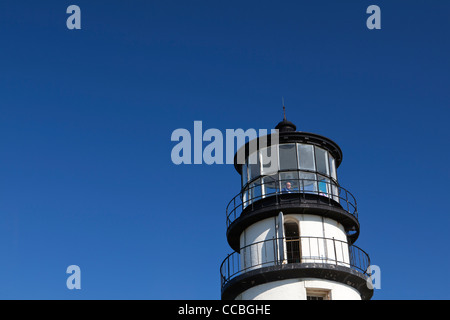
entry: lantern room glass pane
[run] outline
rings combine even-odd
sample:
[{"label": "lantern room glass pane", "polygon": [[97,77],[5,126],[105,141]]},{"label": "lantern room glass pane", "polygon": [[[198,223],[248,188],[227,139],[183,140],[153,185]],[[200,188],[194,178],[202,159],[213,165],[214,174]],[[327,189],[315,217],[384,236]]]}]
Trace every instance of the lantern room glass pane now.
[{"label": "lantern room glass pane", "polygon": [[260,162],[258,152],[254,152],[248,157],[249,179],[250,180],[252,180],[260,176]]},{"label": "lantern room glass pane", "polygon": [[331,197],[331,190],[330,179],[320,175],[318,175],[318,183],[319,195]]},{"label": "lantern room glass pane", "polygon": [[262,170],[261,174],[266,175],[274,173],[278,171],[278,154],[277,150],[278,150],[277,146],[273,146],[265,148],[264,148],[260,150],[261,162],[262,166]]},{"label": "lantern room glass pane", "polygon": [[314,146],[305,144],[298,144],[298,148],[299,166],[300,169],[307,170],[315,171],[314,150]]},{"label": "lantern room glass pane", "polygon": [[248,175],[247,168],[248,170],[247,163],[246,163],[242,165],[242,186],[245,186],[248,181]]},{"label": "lantern room glass pane", "polygon": [[337,202],[339,202],[339,190],[337,186],[334,182],[331,182],[331,192],[333,196],[332,195],[332,199],[336,201]]},{"label": "lantern room glass pane", "polygon": [[246,208],[249,203],[248,202],[248,189],[244,189],[246,190],[242,193],[242,197],[243,209]]},{"label": "lantern room glass pane", "polygon": [[249,191],[251,199],[251,203],[252,202],[256,201],[261,198],[262,194],[261,190],[261,186],[260,179],[257,179],[256,181],[250,184]]},{"label": "lantern room glass pane", "polygon": [[337,180],[337,176],[336,169],[335,160],[331,155],[330,153],[329,155],[330,172],[330,174],[333,179]]},{"label": "lantern room glass pane", "polygon": [[284,172],[280,173],[280,187],[281,193],[285,193],[298,192],[299,188],[299,184],[298,173],[297,171],[295,172]]},{"label": "lantern room glass pane", "polygon": [[288,170],[297,169],[298,164],[297,159],[297,154],[295,146],[295,144],[282,144],[278,146],[280,147],[279,148],[280,170]]},{"label": "lantern room glass pane", "polygon": [[266,176],[262,178],[263,180],[263,193],[266,197],[267,196],[275,195],[279,189],[278,188],[278,175],[276,174],[277,175]]},{"label": "lantern room glass pane", "polygon": [[312,173],[310,173],[300,172],[300,183],[299,183],[301,191],[307,193],[313,193],[317,194],[317,183],[316,174]]},{"label": "lantern room glass pane", "polygon": [[316,162],[317,172],[325,174],[325,175],[329,175],[328,160],[328,152],[323,149],[319,148],[320,147],[315,147],[315,154]]}]

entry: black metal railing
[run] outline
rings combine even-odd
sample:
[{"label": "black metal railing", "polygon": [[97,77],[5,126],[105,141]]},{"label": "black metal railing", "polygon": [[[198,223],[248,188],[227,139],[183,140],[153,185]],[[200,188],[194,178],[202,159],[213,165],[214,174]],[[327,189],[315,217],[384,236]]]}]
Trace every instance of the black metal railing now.
[{"label": "black metal railing", "polygon": [[274,238],[253,243],[240,249],[240,252],[234,252],[228,255],[222,263],[220,269],[221,285],[221,289],[231,280],[236,277],[249,271],[264,267],[281,265],[293,263],[318,263],[342,266],[350,268],[368,276],[367,270],[370,265],[370,259],[367,253],[358,247],[343,241],[332,238],[314,237]]},{"label": "black metal railing", "polygon": [[[274,205],[280,203],[280,199],[286,194],[291,194],[291,197],[297,197],[300,202],[305,202],[309,195],[317,195],[316,200],[319,203],[338,204],[348,213],[358,219],[357,206],[356,199],[350,192],[333,181],[329,179],[265,179],[268,177],[263,177],[258,181],[248,185],[229,202],[226,209],[226,221],[227,229],[234,220],[240,217],[243,210],[250,206],[253,210],[255,203],[262,199],[274,197]],[[287,186],[289,182],[291,186],[290,190]]]}]

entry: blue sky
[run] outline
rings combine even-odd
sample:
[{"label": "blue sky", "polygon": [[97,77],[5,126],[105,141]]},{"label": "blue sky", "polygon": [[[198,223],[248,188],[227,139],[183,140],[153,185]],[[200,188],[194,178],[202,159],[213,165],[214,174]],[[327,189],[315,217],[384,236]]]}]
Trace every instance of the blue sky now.
[{"label": "blue sky", "polygon": [[[220,299],[219,265],[231,250],[226,242],[225,207],[239,191],[240,179],[232,165],[173,165],[170,155],[175,143],[169,139],[176,128],[192,130],[194,121],[201,120],[205,129],[271,129],[282,119],[281,96],[285,98],[288,118],[301,130],[325,135],[338,143],[345,154],[338,173],[340,183],[357,197],[361,234],[356,244],[370,254],[372,263],[381,267],[381,290],[376,291],[373,299],[449,299],[447,276],[450,215],[447,203],[450,177],[449,163],[450,69],[450,3],[446,1],[151,1],[3,1],[0,5],[0,258],[0,299]],[[67,290],[65,269],[73,263],[81,267],[82,290]],[[382,30],[366,29],[366,8],[373,3],[381,7]],[[82,30],[66,29],[66,8],[73,3],[81,8]]]}]

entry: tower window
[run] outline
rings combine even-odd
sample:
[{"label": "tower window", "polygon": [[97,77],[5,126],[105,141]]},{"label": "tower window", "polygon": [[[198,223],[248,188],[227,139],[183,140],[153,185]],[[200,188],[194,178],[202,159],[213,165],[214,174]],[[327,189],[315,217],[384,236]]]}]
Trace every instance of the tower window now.
[{"label": "tower window", "polygon": [[284,223],[284,227],[286,246],[286,250],[288,263],[301,263],[301,250],[299,232],[299,228],[298,223],[293,221],[289,221]]},{"label": "tower window", "polygon": [[330,290],[316,289],[308,289],[306,290],[307,300],[331,300],[331,292]]}]

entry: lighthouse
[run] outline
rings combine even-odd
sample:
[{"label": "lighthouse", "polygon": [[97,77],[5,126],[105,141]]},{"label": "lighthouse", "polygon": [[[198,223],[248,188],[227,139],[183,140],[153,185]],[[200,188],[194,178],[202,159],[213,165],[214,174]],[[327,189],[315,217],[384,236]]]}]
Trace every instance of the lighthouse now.
[{"label": "lighthouse", "polygon": [[240,191],[228,204],[226,210],[226,234],[228,243],[233,251],[223,261],[220,267],[221,293],[222,300],[369,300],[373,294],[373,287],[368,285],[370,260],[368,254],[355,244],[360,232],[357,203],[353,193],[339,183],[337,171],[343,159],[343,154],[339,146],[329,138],[317,134],[297,131],[296,125],[286,119],[285,114],[283,120],[276,125],[277,133],[250,141],[239,149],[234,158],[234,167],[241,177]]}]

